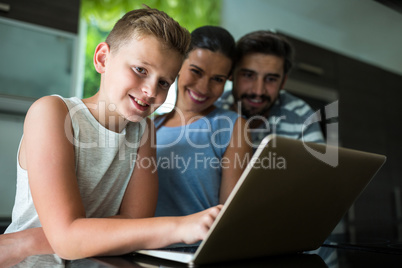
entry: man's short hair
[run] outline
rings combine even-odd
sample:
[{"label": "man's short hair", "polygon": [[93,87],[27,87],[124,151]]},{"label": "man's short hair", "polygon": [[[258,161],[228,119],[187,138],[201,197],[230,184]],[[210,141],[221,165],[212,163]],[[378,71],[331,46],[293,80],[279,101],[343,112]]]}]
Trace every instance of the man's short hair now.
[{"label": "man's short hair", "polygon": [[270,55],[274,55],[280,57],[284,59],[284,74],[288,74],[291,69],[293,64],[293,58],[294,50],[292,46],[286,38],[282,36],[271,31],[257,31],[246,34],[237,41],[236,46],[236,62],[241,61],[243,57],[249,54],[256,53],[261,53]]},{"label": "man's short hair", "polygon": [[148,8],[133,10],[128,12],[119,20],[117,22],[112,30],[106,39],[106,42],[109,46],[111,51],[116,51],[123,45],[129,42],[134,38],[137,39],[147,35],[153,36],[157,38],[169,49],[173,49],[179,52],[184,57],[188,49],[190,43],[191,37],[189,32],[177,22],[166,14],[165,12],[147,7]]}]

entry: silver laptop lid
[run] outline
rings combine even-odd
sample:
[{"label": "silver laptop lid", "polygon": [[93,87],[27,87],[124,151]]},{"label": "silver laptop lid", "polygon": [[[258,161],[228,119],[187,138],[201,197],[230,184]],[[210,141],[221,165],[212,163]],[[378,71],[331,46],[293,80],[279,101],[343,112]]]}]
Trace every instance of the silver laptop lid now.
[{"label": "silver laptop lid", "polygon": [[[253,156],[249,164],[239,180],[218,217],[211,228],[206,238],[201,244],[195,255],[194,264],[202,264],[311,250],[318,248],[330,234],[337,224],[385,161],[385,156],[342,148],[329,147],[324,144],[305,143],[301,141],[271,135],[265,138]],[[328,162],[328,153],[336,153],[336,161]]]}]

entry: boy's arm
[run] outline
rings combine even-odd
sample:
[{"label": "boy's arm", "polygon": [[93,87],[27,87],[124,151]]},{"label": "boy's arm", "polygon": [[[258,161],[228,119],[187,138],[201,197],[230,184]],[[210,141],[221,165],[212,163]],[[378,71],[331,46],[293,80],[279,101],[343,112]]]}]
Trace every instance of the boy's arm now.
[{"label": "boy's arm", "polygon": [[[157,193],[158,187],[157,174],[136,167],[134,171],[123,200],[119,215],[114,216],[110,218],[138,218],[153,217],[156,206]],[[54,251],[50,245],[41,227],[25,230],[0,236],[0,248],[1,249],[0,263],[10,262],[9,266],[13,265],[32,255],[47,254],[54,254]],[[153,148],[146,142],[150,140],[150,120],[147,120],[147,128],[144,132],[141,144],[146,144],[146,146],[142,146],[138,153],[138,157],[154,157]]]},{"label": "boy's arm", "polygon": [[9,267],[14,265],[22,261],[27,257],[32,255],[45,254],[50,254],[54,253],[45,236],[42,228],[33,228],[18,232],[0,235],[0,261],[1,267]]},{"label": "boy's arm", "polygon": [[[158,179],[156,161],[156,144],[152,144],[152,142],[156,141],[156,136],[153,123],[150,119],[146,119],[146,128],[142,137],[139,149],[138,149],[135,167],[125,193],[120,209],[119,216],[136,219],[137,218],[144,218],[153,217],[156,209],[158,194]],[[147,163],[147,167],[145,167],[139,163]],[[150,162],[152,166],[148,166]],[[145,162],[144,159],[148,159]]]},{"label": "boy's arm", "polygon": [[[56,97],[45,97],[36,102],[30,109],[27,115],[24,127],[24,135],[27,167],[31,192],[45,235],[52,249],[61,257],[67,259],[75,259],[98,255],[124,254],[139,249],[163,247],[170,244],[182,242],[193,243],[203,239],[220,210],[220,207],[215,207],[199,213],[184,217],[145,218],[139,219],[125,219],[117,218],[109,219],[85,218],[85,211],[81,199],[75,173],[74,149],[67,137],[72,135],[71,125],[65,129],[65,121],[68,116],[68,111],[63,101]],[[123,201],[121,212],[130,216],[143,215],[152,216],[156,203],[156,193],[151,194],[157,186],[154,181],[156,175],[146,175],[151,182],[142,188],[143,193],[133,188],[138,184],[143,183],[145,179],[136,177],[142,175],[137,171],[132,175],[136,178],[131,182]],[[152,150],[143,148],[150,147],[151,138],[139,149],[142,155],[152,155]],[[134,204],[135,209],[129,207],[130,202]],[[131,195],[135,193],[139,195],[138,199]],[[150,131],[148,138],[155,134]],[[129,202],[133,197],[135,201]]]},{"label": "boy's arm", "polygon": [[224,162],[222,162],[222,174],[220,196],[220,203],[224,204],[240,177],[247,165],[249,160],[252,155],[252,148],[250,144],[250,138],[249,131],[247,131],[247,127],[246,120],[240,117],[239,117],[234,126],[230,142],[223,156]]},{"label": "boy's arm", "polygon": [[[153,217],[156,208],[158,185],[158,181],[156,167],[145,169],[138,164],[134,170],[124,196],[119,215],[114,216],[110,218],[124,218],[129,219]],[[54,254],[54,251],[50,245],[41,227],[25,230],[0,236],[0,263],[8,264],[7,266],[15,265],[27,257],[32,255],[47,254]],[[156,135],[151,130],[151,121],[147,119],[147,127],[144,132],[141,142],[142,145],[138,151],[137,159],[148,157],[150,159],[155,159],[156,152],[155,147],[151,145],[151,135]]]}]

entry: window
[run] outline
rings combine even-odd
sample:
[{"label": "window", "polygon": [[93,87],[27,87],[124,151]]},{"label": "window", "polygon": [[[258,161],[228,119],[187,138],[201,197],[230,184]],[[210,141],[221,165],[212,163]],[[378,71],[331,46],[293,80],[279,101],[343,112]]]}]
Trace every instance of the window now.
[{"label": "window", "polygon": [[206,25],[219,25],[220,21],[221,0],[144,0],[140,1],[134,0],[81,0],[81,22],[85,24],[86,34],[85,63],[84,85],[83,96],[84,98],[92,96],[98,91],[100,76],[95,70],[92,61],[94,51],[98,43],[104,41],[107,35],[110,31],[117,20],[127,12],[134,9],[143,8],[143,4],[163,11],[180,23],[184,27],[191,31],[198,27]]}]

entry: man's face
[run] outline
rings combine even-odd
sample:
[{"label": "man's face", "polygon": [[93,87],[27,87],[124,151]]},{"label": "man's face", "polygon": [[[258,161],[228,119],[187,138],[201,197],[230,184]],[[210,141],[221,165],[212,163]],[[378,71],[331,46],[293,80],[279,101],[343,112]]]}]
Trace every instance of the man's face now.
[{"label": "man's face", "polygon": [[[277,56],[259,53],[245,55],[242,60],[238,62],[235,68],[233,80],[233,93],[235,100],[235,106],[240,101],[242,114],[248,118],[257,115],[267,116],[270,109],[278,97],[280,89],[283,88],[286,78],[284,74],[284,59]],[[236,106],[235,109],[240,108]]]}]

